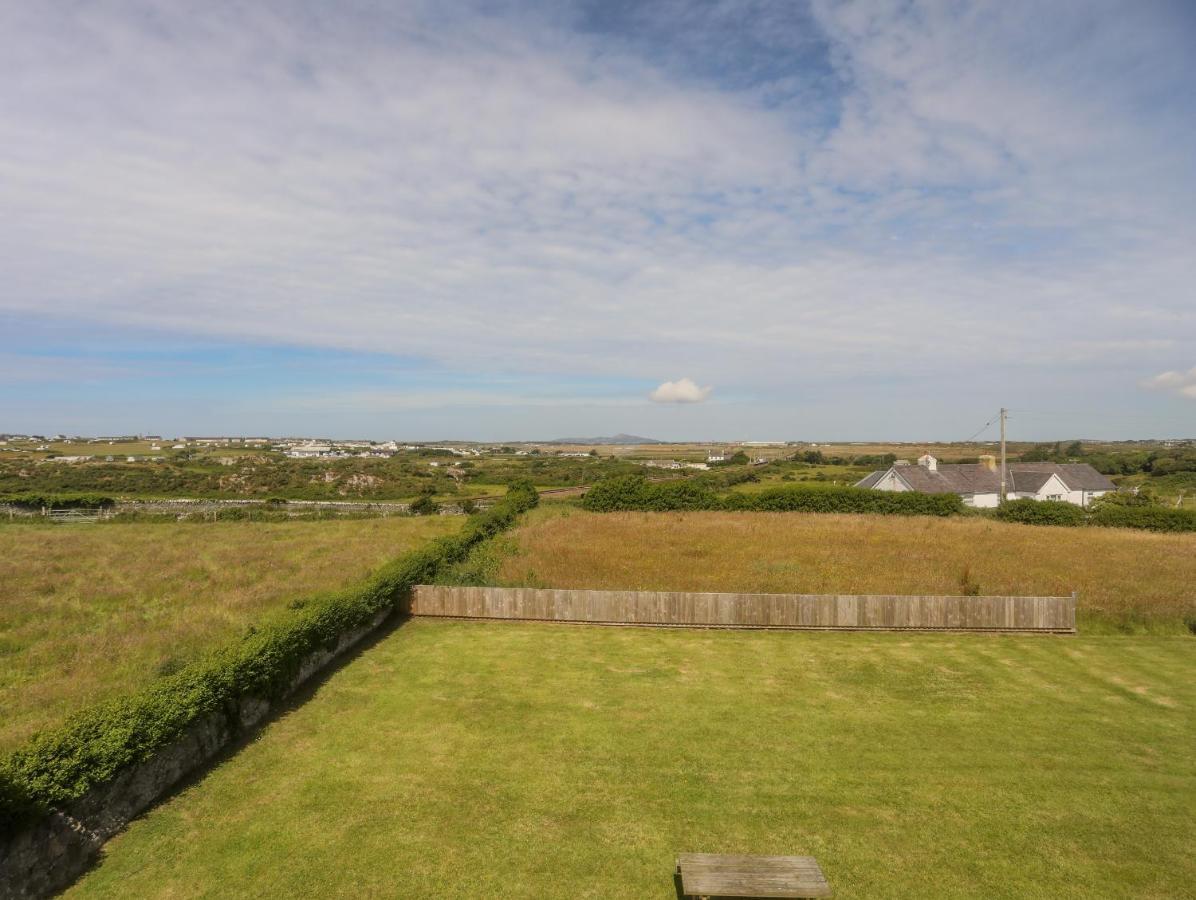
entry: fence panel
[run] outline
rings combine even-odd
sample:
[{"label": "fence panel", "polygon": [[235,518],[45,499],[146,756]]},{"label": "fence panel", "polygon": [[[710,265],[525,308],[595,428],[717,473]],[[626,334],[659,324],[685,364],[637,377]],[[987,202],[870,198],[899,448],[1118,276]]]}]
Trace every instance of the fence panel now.
[{"label": "fence panel", "polygon": [[419,585],[412,594],[411,614],[424,616],[626,624],[821,630],[928,630],[1075,633],[1075,597],[856,595],[829,595],[608,591]]}]

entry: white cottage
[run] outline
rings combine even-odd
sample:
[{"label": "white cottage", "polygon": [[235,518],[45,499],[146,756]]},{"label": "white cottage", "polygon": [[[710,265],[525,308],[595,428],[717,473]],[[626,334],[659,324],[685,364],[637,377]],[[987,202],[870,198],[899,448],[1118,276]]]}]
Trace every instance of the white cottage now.
[{"label": "white cottage", "polygon": [[[919,458],[916,465],[896,464],[885,470],[874,472],[857,483],[858,487],[892,491],[917,491],[927,493],[958,493],[966,505],[979,508],[995,507],[999,504],[1000,476],[995,457],[982,455],[980,464],[943,464],[927,453]],[[1007,465],[1007,498],[1063,501],[1086,507],[1094,499],[1117,489],[1111,481],[1088,464],[1012,463]]]}]

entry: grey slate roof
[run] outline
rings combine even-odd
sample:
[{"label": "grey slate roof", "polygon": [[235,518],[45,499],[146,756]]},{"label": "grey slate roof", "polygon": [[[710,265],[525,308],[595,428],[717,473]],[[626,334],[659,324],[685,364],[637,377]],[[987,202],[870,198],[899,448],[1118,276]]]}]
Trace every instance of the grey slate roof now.
[{"label": "grey slate roof", "polygon": [[1097,491],[1113,491],[1118,488],[1108,477],[1094,469],[1090,464],[1060,464],[1056,467],[1062,471],[1061,477],[1071,490]]},{"label": "grey slate roof", "polygon": [[873,487],[881,478],[885,474],[887,470],[879,470],[871,473],[863,479],[856,483],[855,487],[868,488]]},{"label": "grey slate roof", "polygon": [[[998,493],[1000,488],[999,472],[991,470],[982,464],[939,464],[935,472],[920,465],[893,467],[896,474],[913,490],[926,493],[957,493],[961,494]],[[1058,476],[1070,490],[1099,491],[1112,491],[1117,489],[1111,481],[1088,464],[1012,463],[1007,466],[1009,482],[1007,486],[1008,492],[1037,492],[1053,474]],[[889,470],[882,470],[871,474],[857,483],[858,487],[872,488]]]}]

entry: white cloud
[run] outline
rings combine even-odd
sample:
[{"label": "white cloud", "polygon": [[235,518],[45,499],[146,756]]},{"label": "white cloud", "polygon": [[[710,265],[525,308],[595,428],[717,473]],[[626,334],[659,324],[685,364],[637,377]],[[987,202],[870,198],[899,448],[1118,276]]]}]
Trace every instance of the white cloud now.
[{"label": "white cloud", "polygon": [[1189,398],[1196,399],[1196,366],[1186,372],[1175,370],[1166,371],[1142,381],[1141,385],[1148,389],[1162,391]]},{"label": "white cloud", "polygon": [[666,403],[687,404],[704,402],[709,396],[713,390],[713,386],[700,387],[693,381],[686,376],[676,381],[665,381],[651,392],[648,397],[653,401],[659,403]]}]

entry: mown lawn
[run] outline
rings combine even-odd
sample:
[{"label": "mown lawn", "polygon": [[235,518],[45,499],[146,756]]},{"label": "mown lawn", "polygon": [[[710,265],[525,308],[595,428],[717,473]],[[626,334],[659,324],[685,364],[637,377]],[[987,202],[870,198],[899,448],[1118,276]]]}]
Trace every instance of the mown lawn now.
[{"label": "mown lawn", "polygon": [[1077,637],[740,632],[418,620],[405,625],[329,678],[312,699],[269,726],[256,741],[108,843],[102,863],[73,888],[78,897],[672,897],[673,856],[685,850],[816,855],[840,897],[1192,897],[1196,870],[1196,644],[1188,637],[1140,636]]},{"label": "mown lawn", "polygon": [[966,584],[984,595],[1065,595],[1077,590],[1079,628],[1089,631],[1149,631],[1187,634],[1196,624],[1196,534],[1161,534],[1127,529],[1041,527],[999,522],[988,519],[746,512],[641,513],[591,513],[559,506],[536,509],[502,545],[508,555],[475,573],[480,580],[506,585],[563,588],[800,593],[961,594]]},{"label": "mown lawn", "polygon": [[245,522],[77,525],[4,525],[0,535],[0,752],[11,750],[37,729],[56,724],[83,706],[142,686],[159,674],[181,666],[209,648],[240,633],[266,613],[296,599],[352,583],[386,561],[431,538],[457,529],[462,520],[456,516],[268,523]]}]

